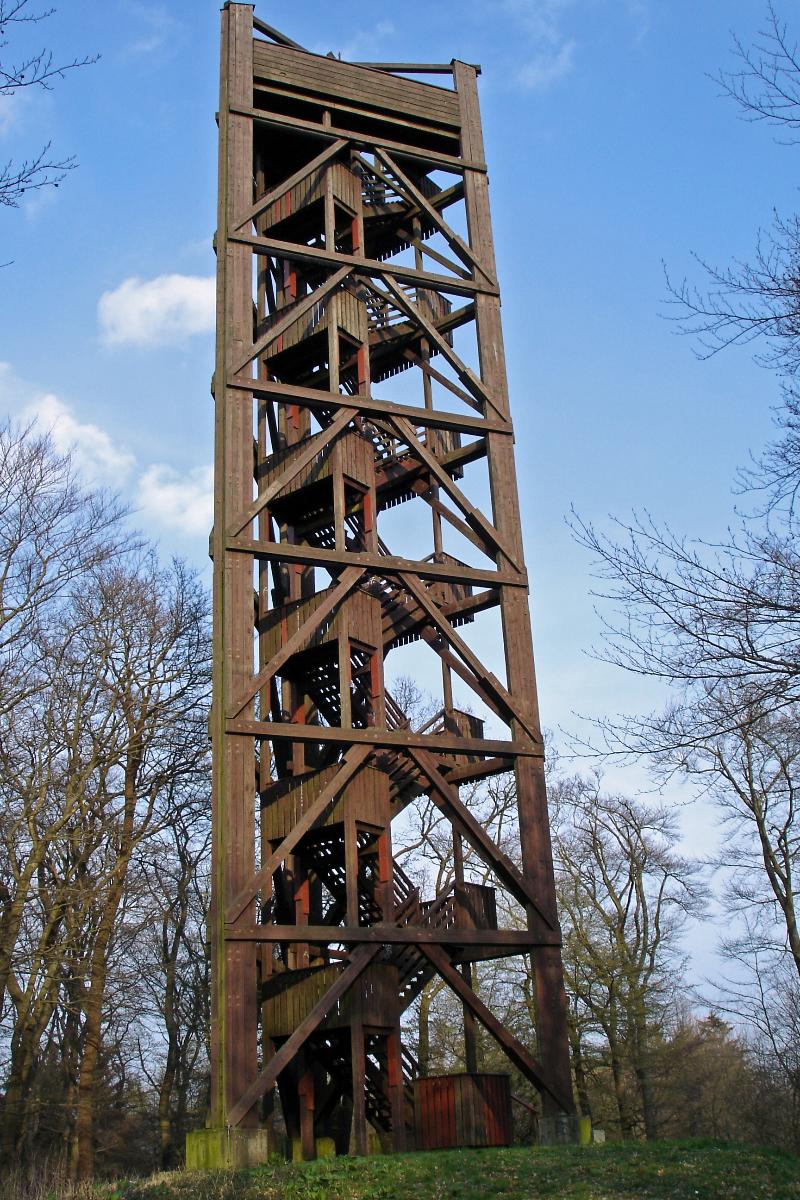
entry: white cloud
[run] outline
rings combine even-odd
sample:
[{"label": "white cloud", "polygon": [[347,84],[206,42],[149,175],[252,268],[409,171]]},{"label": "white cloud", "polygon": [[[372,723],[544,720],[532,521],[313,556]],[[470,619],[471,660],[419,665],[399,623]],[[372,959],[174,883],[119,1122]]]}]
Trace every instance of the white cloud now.
[{"label": "white cloud", "polygon": [[97,425],[79,421],[70,407],[53,393],[40,393],[23,406],[19,415],[24,422],[35,419],[42,430],[49,433],[57,450],[61,453],[71,452],[75,465],[86,479],[93,483],[112,483],[117,486],[128,477],[135,464],[134,456],[114,443],[106,431]]},{"label": "white cloud", "polygon": [[215,316],[215,285],[213,277],[167,274],[148,280],[132,277],[125,280],[116,289],[103,293],[98,303],[98,319],[103,340],[110,345],[132,344],[142,346],[154,346],[172,344],[193,335],[213,332]]},{"label": "white cloud", "polygon": [[165,464],[152,464],[143,474],[138,483],[137,506],[147,520],[190,536],[205,535],[209,533],[213,518],[213,468],[209,466],[197,467],[184,474]]}]

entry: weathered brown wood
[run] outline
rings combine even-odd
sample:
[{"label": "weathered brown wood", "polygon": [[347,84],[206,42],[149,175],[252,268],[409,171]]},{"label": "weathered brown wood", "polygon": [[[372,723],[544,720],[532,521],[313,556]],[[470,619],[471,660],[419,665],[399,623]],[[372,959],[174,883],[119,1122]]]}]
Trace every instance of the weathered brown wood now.
[{"label": "weathered brown wood", "polygon": [[229,109],[235,114],[250,117],[256,125],[289,128],[300,134],[304,133],[333,140],[341,138],[347,139],[358,145],[370,148],[380,146],[406,158],[426,164],[432,169],[438,168],[459,173],[466,168],[486,172],[488,168],[484,162],[467,161],[459,155],[450,154],[405,142],[401,142],[381,136],[365,134],[361,131],[333,125],[323,125],[316,122],[281,114],[280,116],[267,114],[265,110],[237,104]]},{"label": "weathered brown wood", "polygon": [[[332,266],[344,264],[351,266],[358,274],[373,277],[382,277],[386,270],[385,263],[360,256],[328,251],[322,248],[284,241],[280,239],[232,232],[229,241],[250,246],[258,255]],[[489,283],[483,284],[477,281],[459,276],[448,276],[393,264],[392,269],[395,278],[424,287],[428,287],[456,295],[467,296],[483,293],[500,295],[496,285]]]},{"label": "weathered brown wood", "polygon": [[239,920],[259,890],[268,884],[272,875],[283,860],[322,816],[326,809],[365,761],[369,753],[369,748],[364,746],[354,746],[346,754],[339,771],[276,849],[263,861],[259,870],[230,901],[225,912],[225,922],[230,925]]},{"label": "weathered brown wood", "polygon": [[363,972],[378,952],[379,946],[362,946],[354,952],[346,969],[274,1055],[265,1069],[258,1077],[239,1097],[228,1113],[229,1123],[234,1126],[242,1122],[265,1093],[273,1087],[279,1074],[292,1060],[298,1051],[318,1026],[337,999],[346,992]]},{"label": "weathered brown wood", "polygon": [[333,940],[346,944],[419,945],[434,944],[455,947],[473,946],[507,948],[511,954],[539,945],[556,946],[562,945],[559,931],[552,931],[547,935],[517,930],[436,929],[410,925],[405,926],[378,923],[368,926],[349,925],[345,926],[303,926],[301,931],[294,925],[258,925],[247,927],[230,927],[226,929],[225,940],[272,943],[296,940],[302,934],[303,941],[327,945]]},{"label": "weathered brown wood", "polygon": [[461,656],[467,665],[493,694],[493,698],[505,709],[507,715],[516,719],[522,729],[538,746],[543,746],[541,734],[525,717],[515,699],[494,675],[482,663],[453,628],[439,608],[431,601],[426,592],[409,573],[401,576],[404,583],[428,614],[432,622],[442,633],[448,642]]},{"label": "weathered brown wood", "polygon": [[512,861],[489,836],[467,807],[461,802],[456,789],[439,771],[437,762],[429,752],[410,746],[408,752],[417,763],[431,786],[430,797],[444,810],[453,824],[502,883],[521,904],[532,907],[547,928],[553,931],[558,929],[557,920],[540,909],[539,902],[535,889],[525,875],[520,872]]},{"label": "weathered brown wood", "polygon": [[352,419],[356,412],[351,408],[345,407],[340,409],[336,417],[327,428],[314,439],[309,439],[307,448],[298,455],[291,458],[282,472],[249,506],[244,514],[237,514],[231,525],[229,536],[235,537],[251,524],[255,518],[280,492],[284,490],[297,474],[315,458],[329,442],[333,441]]},{"label": "weathered brown wood", "polygon": [[244,694],[235,700],[227,714],[229,719],[236,718],[255,695],[280,669],[290,657],[304,647],[331,611],[341,602],[364,575],[364,569],[354,567],[345,571],[336,585],[330,592],[324,601],[311,615],[298,630],[265,665],[249,683]]},{"label": "weathered brown wood", "polygon": [[[351,272],[351,267],[345,266],[335,273],[316,291],[311,293],[292,307],[290,311],[247,349],[246,353],[232,368],[232,373],[237,374],[262,354],[287,330],[304,314],[337,288]],[[246,249],[246,245],[240,241],[241,248]]]},{"label": "weathered brown wood", "polygon": [[424,64],[402,63],[382,63],[354,62],[353,65],[364,67],[374,70],[378,70],[390,72],[418,74],[443,74],[452,75],[453,69],[452,62],[448,64]]},{"label": "weathered brown wood", "polygon": [[253,203],[245,214],[236,221],[233,232],[239,231],[245,226],[250,225],[268,208],[317,169],[333,159],[349,144],[347,139],[338,139],[332,143],[308,163],[296,171]]},{"label": "weathered brown wood", "polygon": [[252,197],[252,120],[232,112],[232,107],[247,102],[252,93],[252,9],[239,5],[223,10],[220,99],[219,193],[217,239],[217,340],[216,375],[223,382],[215,395],[214,642],[214,707],[212,713],[213,776],[212,903],[209,926],[213,960],[212,1025],[215,1029],[211,1092],[212,1119],[221,1125],[235,1094],[255,1077],[257,1058],[257,995],[249,983],[251,960],[244,947],[234,947],[224,941],[223,913],[227,898],[240,887],[251,867],[254,838],[254,755],[247,745],[226,735],[224,725],[225,696],[239,691],[252,659],[252,560],[245,556],[227,564],[224,549],[225,515],[242,503],[252,485],[252,418],[246,397],[226,391],[224,382],[252,334],[251,263],[247,249],[228,244],[226,233],[234,212],[242,210]]},{"label": "weathered brown wood", "polygon": [[340,61],[334,61],[324,56],[298,52],[290,48],[274,46],[257,42],[254,47],[254,76],[284,81],[297,90],[345,100],[356,96],[365,106],[370,105],[395,113],[405,113],[458,129],[461,119],[456,95],[453,91],[414,81],[400,80]]},{"label": "weathered brown wood", "polygon": [[[311,408],[323,409],[344,406],[365,414],[382,417],[398,416],[424,426],[482,434],[489,431],[500,434],[513,435],[513,427],[507,422],[500,422],[439,409],[428,410],[419,407],[383,401],[375,397],[346,396],[317,389],[266,380],[258,380],[233,376],[227,382],[228,388],[239,388],[250,392],[254,395],[294,402]],[[429,374],[438,377],[437,373],[428,367]],[[459,397],[474,402],[463,393]]]},{"label": "weathered brown wood", "polygon": [[344,552],[313,546],[299,546],[238,537],[226,539],[226,550],[262,558],[321,566],[359,566],[386,576],[414,571],[420,578],[437,579],[494,587],[503,586],[527,589],[527,576],[523,574],[478,569],[457,564],[444,564],[365,552]]},{"label": "weathered brown wood", "polygon": [[[566,1102],[566,1111],[572,1111],[565,994],[559,953],[543,950],[534,954],[537,1001],[537,1035],[540,1057],[557,1098],[553,1112]],[[535,889],[541,909],[555,917],[555,888],[543,766],[520,760],[515,769],[524,871]],[[529,610],[511,589],[504,589],[501,598],[508,686],[537,727],[539,722]],[[481,374],[490,387],[501,417],[509,414],[509,406],[499,302],[478,297],[475,304]],[[522,539],[514,460],[504,443],[490,441],[490,480],[495,525],[522,549]],[[467,170],[465,174],[465,203],[470,241],[490,267],[495,266],[487,177]],[[483,141],[474,68],[455,61],[454,76],[462,110],[462,149],[465,159],[483,155]]]},{"label": "weathered brown wood", "polygon": [[536,1088],[549,1096],[561,1111],[570,1111],[572,1104],[571,1087],[568,1093],[558,1093],[543,1067],[515,1037],[502,1024],[464,981],[461,975],[450,962],[445,952],[437,946],[422,944],[420,949],[430,960],[440,976],[472,1011],[480,1022],[495,1039],[514,1064]]},{"label": "weathered brown wood", "polygon": [[507,557],[510,565],[519,571],[522,569],[517,558],[517,552],[508,546],[505,539],[485,517],[468,500],[436,459],[419,440],[405,419],[392,416],[391,420],[400,435],[407,443],[412,451],[425,463],[440,485],[464,514],[467,521],[475,531]]},{"label": "weathered brown wood", "polygon": [[252,20],[253,28],[259,32],[265,35],[278,44],[300,50],[304,50],[299,44],[259,18],[253,16]]},{"label": "weathered brown wood", "polygon": [[540,758],[544,757],[541,745],[533,745],[528,741],[509,741],[451,736],[443,734],[427,735],[408,730],[386,730],[379,727],[362,729],[347,729],[321,725],[284,722],[271,722],[238,719],[226,721],[226,732],[240,736],[383,748],[405,749],[414,747],[427,748],[443,753],[486,755],[502,755],[509,754]]},{"label": "weathered brown wood", "polygon": [[379,158],[398,180],[402,189],[429,218],[442,236],[465,263],[481,273],[488,282],[492,294],[498,294],[495,272],[488,270],[475,253],[450,227],[384,148],[378,148],[377,153]]}]

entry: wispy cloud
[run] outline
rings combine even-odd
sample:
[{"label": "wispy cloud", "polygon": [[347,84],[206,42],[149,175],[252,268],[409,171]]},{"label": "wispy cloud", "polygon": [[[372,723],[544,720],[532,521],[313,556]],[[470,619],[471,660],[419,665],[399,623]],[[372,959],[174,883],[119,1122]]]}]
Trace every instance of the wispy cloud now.
[{"label": "wispy cloud", "polygon": [[103,293],[98,303],[98,319],[102,338],[109,345],[131,344],[141,346],[155,346],[173,344],[194,335],[213,332],[215,315],[215,287],[213,277],[167,274],[149,280],[133,277],[127,279],[114,290]]},{"label": "wispy cloud", "polygon": [[525,37],[529,47],[527,60],[516,72],[516,82],[528,89],[544,90],[570,73],[574,65],[577,42],[564,31],[564,21],[567,11],[575,5],[576,0],[502,0],[504,10],[517,25]]},{"label": "wispy cloud", "polygon": [[544,90],[571,71],[573,67],[576,44],[574,40],[563,42],[554,52],[544,51],[537,54],[519,69],[517,79],[526,88]]},{"label": "wispy cloud", "polygon": [[133,19],[132,25],[138,26],[138,35],[125,47],[124,54],[130,56],[153,55],[169,47],[179,28],[179,23],[164,5],[150,5],[139,3],[135,0],[128,0],[125,6]]},{"label": "wispy cloud", "polygon": [[316,47],[316,52],[325,54],[332,51],[344,60],[349,61],[366,61],[376,56],[384,42],[396,33],[396,26],[388,20],[381,20],[373,27],[359,31],[347,42],[340,46]]},{"label": "wispy cloud", "polygon": [[209,466],[196,467],[183,475],[166,464],[154,464],[145,470],[138,482],[136,501],[137,507],[146,520],[189,536],[207,535],[211,528],[213,511],[213,468]]}]

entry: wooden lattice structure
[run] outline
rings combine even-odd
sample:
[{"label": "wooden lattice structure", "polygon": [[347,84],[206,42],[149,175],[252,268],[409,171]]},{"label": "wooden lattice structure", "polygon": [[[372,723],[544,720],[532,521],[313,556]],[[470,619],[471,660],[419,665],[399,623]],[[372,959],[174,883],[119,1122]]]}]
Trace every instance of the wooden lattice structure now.
[{"label": "wooden lattice structure", "polygon": [[[309,1158],[320,1135],[335,1138],[338,1150],[366,1151],[369,1125],[394,1149],[413,1144],[414,1061],[401,1044],[401,1014],[436,973],[463,1003],[466,1068],[476,1074],[475,1022],[481,1022],[541,1094],[546,1114],[572,1111],[564,998],[523,552],[475,66],[348,63],[307,52],[254,17],[251,5],[229,4],[222,13],[215,446],[213,759],[214,763],[212,1126],[245,1130],[263,1127],[277,1086],[287,1127]],[[425,793],[452,824],[455,885],[445,894],[424,898],[392,858],[392,822]],[[479,959],[530,953],[535,965],[538,1046],[535,1055],[504,1028],[471,988],[471,964]],[[413,643],[427,643],[441,672],[442,710],[417,730],[385,687],[386,657]],[[523,868],[506,858],[469,809],[458,789],[506,770],[515,772]],[[498,930],[494,890],[463,878],[463,840],[521,906],[520,928]],[[499,614],[495,642],[507,676],[502,683],[469,645],[469,626],[491,611]],[[401,557],[380,534],[389,518],[419,552]],[[454,683],[496,723],[490,738],[481,720],[454,702]],[[475,487],[490,517],[468,496],[467,475]],[[439,74],[434,84],[408,75]]]}]

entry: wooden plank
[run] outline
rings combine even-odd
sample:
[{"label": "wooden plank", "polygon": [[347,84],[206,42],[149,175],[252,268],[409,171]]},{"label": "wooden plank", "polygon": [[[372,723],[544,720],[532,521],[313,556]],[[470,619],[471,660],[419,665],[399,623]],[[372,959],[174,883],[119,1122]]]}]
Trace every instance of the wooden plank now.
[{"label": "wooden plank", "polygon": [[337,1001],[356,981],[379,951],[380,946],[361,946],[353,954],[347,966],[338,979],[325,993],[310,1012],[270,1060],[266,1068],[241,1096],[228,1112],[228,1122],[233,1128],[242,1122],[265,1093],[273,1087],[279,1074],[291,1061]]},{"label": "wooden plank", "polygon": [[212,776],[212,902],[208,928],[212,951],[212,1068],[211,1103],[214,1123],[224,1127],[231,1101],[257,1074],[257,954],[250,947],[225,944],[223,918],[225,898],[245,880],[255,858],[254,753],[227,736],[224,727],[225,696],[236,692],[252,658],[252,560],[230,561],[224,553],[225,515],[236,508],[252,486],[252,404],[236,392],[228,394],[223,383],[243,348],[252,338],[252,256],[246,249],[228,244],[226,235],[234,212],[242,211],[252,199],[252,120],[232,110],[252,96],[252,9],[236,4],[222,13],[217,232],[217,332],[215,376],[223,382],[215,397],[215,447],[213,635]]},{"label": "wooden plank", "polygon": [[335,943],[352,944],[410,945],[435,944],[458,948],[465,947],[493,947],[505,948],[514,953],[539,945],[557,946],[562,944],[560,932],[552,931],[546,935],[533,933],[527,930],[440,929],[433,927],[379,923],[367,926],[351,924],[344,926],[320,925],[263,925],[228,927],[225,932],[226,940],[273,943],[301,941],[325,945]]},{"label": "wooden plank", "polygon": [[[403,417],[418,425],[483,435],[488,432],[513,435],[512,424],[434,408],[430,409],[380,400],[374,397],[349,395],[268,380],[260,380],[234,375],[226,382],[229,387],[242,389],[259,396],[321,409],[344,406],[378,418],[394,416]],[[472,399],[461,395],[473,405]]]},{"label": "wooden plank", "polygon": [[419,74],[443,74],[452,75],[453,69],[452,63],[446,64],[385,63],[360,62],[353,62],[352,65],[388,72]]},{"label": "wooden plank", "polygon": [[228,904],[225,911],[225,922],[230,925],[237,921],[259,891],[268,884],[273,873],[284,859],[321,817],[365,761],[369,753],[369,747],[355,745],[345,756],[340,769],[276,849],[263,861],[259,870]]},{"label": "wooden plank", "polygon": [[420,734],[410,730],[387,730],[376,727],[362,729],[287,722],[272,722],[239,719],[226,721],[226,732],[242,736],[328,744],[341,744],[374,748],[429,749],[434,753],[489,755],[510,755],[543,758],[542,748],[526,742],[471,738],[443,734],[431,735]]},{"label": "wooden plank", "polygon": [[486,570],[464,566],[459,563],[440,563],[424,560],[413,560],[370,552],[340,551],[318,547],[239,537],[227,540],[225,549],[269,560],[301,563],[311,566],[328,567],[361,566],[381,576],[391,576],[410,571],[421,578],[437,579],[458,583],[481,585],[492,588],[501,587],[527,589],[527,577],[523,574]]},{"label": "wooden plank", "polygon": [[267,114],[265,110],[243,105],[234,105],[228,111],[250,117],[256,125],[291,129],[301,134],[306,133],[317,138],[327,138],[332,140],[343,138],[370,149],[380,146],[412,160],[427,164],[431,170],[438,168],[459,173],[468,168],[473,171],[487,172],[486,162],[466,161],[461,157],[425,148],[405,142],[399,142],[376,135],[332,125],[328,125],[280,114]]},{"label": "wooden plank", "polygon": [[390,420],[401,438],[406,441],[411,451],[422,460],[437,480],[440,486],[463,512],[468,523],[475,531],[507,557],[512,567],[519,571],[523,569],[517,559],[517,552],[479,510],[472,505],[442,467],[439,461],[423,444],[405,419],[392,416]]},{"label": "wooden plank", "polygon": [[377,287],[373,281],[369,281],[368,286],[382,299],[393,303],[424,331],[426,335],[452,367],[463,384],[479,400],[493,408],[498,412],[501,419],[506,419],[506,413],[500,413],[488,390],[483,383],[475,374],[457,355],[435,325],[427,318],[418,305],[414,304],[400,287],[389,271],[385,271],[382,277],[389,294]]},{"label": "wooden plank", "polygon": [[489,270],[470,246],[446,223],[437,209],[432,206],[428,200],[385,149],[377,148],[377,156],[399,181],[400,188],[424,213],[458,256],[469,266],[480,272],[490,285],[492,292],[497,288],[496,275],[493,270]]},{"label": "wooden plank", "polygon": [[299,50],[305,50],[302,46],[262,20],[253,15],[252,20],[253,28],[272,39],[276,43]]},{"label": "wooden plank", "polygon": [[[533,952],[538,1021],[537,1031],[543,1068],[562,1099],[554,1108],[544,1096],[544,1112],[554,1112],[566,1105],[565,1111],[571,1111],[571,1078],[567,1031],[567,1014],[560,955],[556,949],[543,948]],[[538,896],[540,910],[556,916],[556,900],[543,764],[518,760],[515,766],[523,871]],[[508,689],[537,729],[539,719],[528,603],[519,603],[519,593],[504,588],[501,597],[501,618],[503,623]],[[510,416],[499,301],[476,297],[476,323],[481,374],[496,400],[499,415]],[[509,454],[510,443],[490,439],[488,458],[495,524],[523,553],[513,448]],[[489,267],[495,264],[487,179],[465,171],[465,203],[470,243]],[[454,75],[462,112],[462,153],[467,160],[484,154],[475,71],[464,63],[454,62]]]},{"label": "wooden plank", "polygon": [[[232,232],[229,241],[250,246],[258,255],[332,266],[343,264],[350,266],[360,275],[372,277],[382,277],[386,270],[386,263],[361,256],[329,251],[323,248],[268,237]],[[473,296],[479,293],[499,295],[498,289],[491,283],[484,284],[458,276],[447,276],[392,263],[391,267],[394,277],[424,288],[465,296]]]},{"label": "wooden plank", "polygon": [[320,96],[349,100],[356,96],[363,104],[393,113],[404,113],[458,129],[461,122],[458,99],[454,91],[411,80],[401,79],[324,56],[256,42],[254,46],[254,78],[264,78],[289,83],[294,89]]},{"label": "wooden plank", "polygon": [[477,656],[452,627],[436,604],[432,601],[426,590],[409,573],[401,576],[404,584],[453,648],[457,651],[483,684],[491,690],[496,701],[502,705],[508,717],[515,718],[535,743],[543,748],[543,741],[539,732],[520,710],[519,706],[513,697],[492,672],[488,671]]}]

